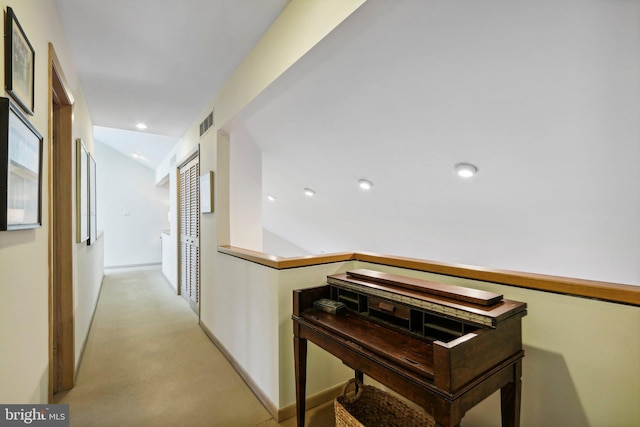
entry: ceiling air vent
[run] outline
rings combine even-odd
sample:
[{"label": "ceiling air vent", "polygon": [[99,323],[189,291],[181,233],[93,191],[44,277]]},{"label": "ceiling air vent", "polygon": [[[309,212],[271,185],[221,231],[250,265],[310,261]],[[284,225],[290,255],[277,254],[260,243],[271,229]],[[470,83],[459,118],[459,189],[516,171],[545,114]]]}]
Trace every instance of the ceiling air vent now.
[{"label": "ceiling air vent", "polygon": [[212,111],[200,124],[200,137],[202,137],[214,124],[214,111]]}]

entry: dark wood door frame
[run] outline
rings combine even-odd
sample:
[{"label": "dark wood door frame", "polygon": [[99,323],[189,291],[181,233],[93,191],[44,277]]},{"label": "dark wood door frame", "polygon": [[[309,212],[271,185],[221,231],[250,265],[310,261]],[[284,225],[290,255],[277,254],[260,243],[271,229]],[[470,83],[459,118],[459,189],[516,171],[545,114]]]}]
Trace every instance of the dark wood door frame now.
[{"label": "dark wood door frame", "polygon": [[49,44],[49,80],[48,173],[48,191],[49,195],[48,212],[49,234],[49,401],[52,402],[54,393],[72,388],[74,384],[75,366],[73,300],[73,244],[74,240],[73,213],[73,145],[72,131],[74,98],[68,86],[52,44]]}]

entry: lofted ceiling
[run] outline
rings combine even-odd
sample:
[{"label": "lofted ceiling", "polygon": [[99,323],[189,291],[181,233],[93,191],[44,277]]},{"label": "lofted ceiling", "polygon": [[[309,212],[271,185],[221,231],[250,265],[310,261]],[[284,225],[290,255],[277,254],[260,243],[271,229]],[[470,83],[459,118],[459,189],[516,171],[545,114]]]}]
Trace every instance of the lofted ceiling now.
[{"label": "lofted ceiling", "polygon": [[128,157],[132,158],[139,163],[154,171],[174,148],[178,142],[178,138],[141,132],[136,132],[113,128],[94,126],[94,140],[104,144]]},{"label": "lofted ceiling", "polygon": [[[640,251],[640,198],[638,190],[640,152],[637,123],[639,100],[638,2],[554,2],[369,0],[268,89],[232,135],[258,145],[262,153],[263,193],[275,196],[275,203],[263,198],[263,227],[311,253],[360,250],[495,267],[573,276],[602,277],[617,269],[640,276],[635,258]],[[479,174],[465,181],[454,173],[454,164],[467,161],[479,166]],[[373,190],[363,193],[356,184],[361,177],[374,182]],[[302,194],[305,186],[317,191],[312,199]],[[629,210],[615,209],[623,198]]]},{"label": "lofted ceiling", "polygon": [[[148,126],[147,134],[173,137],[177,141],[202,112],[215,94],[284,8],[288,0],[56,0],[72,55],[94,125],[102,127],[137,132],[136,125],[140,121]],[[133,151],[144,153],[147,158],[155,157],[147,143],[137,144],[134,135],[129,137],[129,143],[135,145]]]},{"label": "lofted ceiling", "polygon": [[[517,2],[502,0],[369,0],[278,79],[249,105],[230,129],[232,143],[241,139],[258,147],[262,155],[263,228],[307,252],[366,251],[519,270],[632,283],[640,276],[637,258],[640,254],[640,168],[640,130],[636,124],[640,111],[639,2],[589,0],[585,1]],[[178,138],[195,119],[238,64],[285,6],[285,0],[212,0],[136,1],[57,0],[94,124],[104,127],[131,130],[137,121],[146,121],[149,133]],[[479,174],[468,181],[457,176],[452,167],[460,161],[477,164]],[[374,182],[373,190],[363,193],[356,184],[361,177]],[[317,191],[313,199],[302,194],[305,186]]]}]

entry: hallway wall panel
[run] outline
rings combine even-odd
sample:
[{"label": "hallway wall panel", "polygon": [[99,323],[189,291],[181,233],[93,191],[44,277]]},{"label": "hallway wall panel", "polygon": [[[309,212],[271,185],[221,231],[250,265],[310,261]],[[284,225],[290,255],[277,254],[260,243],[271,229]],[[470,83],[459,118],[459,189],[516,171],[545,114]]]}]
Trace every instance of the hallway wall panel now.
[{"label": "hallway wall panel", "polygon": [[161,231],[168,228],[169,196],[168,188],[155,185],[155,178],[153,170],[148,168],[97,140],[96,144],[98,184],[98,228],[105,231],[105,267],[116,267],[147,264],[156,264],[161,262]]},{"label": "hallway wall panel", "polygon": [[[93,151],[92,125],[80,84],[71,61],[59,17],[54,2],[45,2],[34,0],[0,0],[0,5],[4,11],[8,5],[13,9],[35,52],[35,114],[27,118],[44,136],[42,183],[42,213],[43,223],[41,228],[0,233],[0,379],[0,403],[46,403],[48,399],[49,357],[49,267],[48,263],[49,229],[48,211],[50,206],[48,157],[50,153],[48,102],[49,42],[53,44],[64,74],[75,99],[74,109],[73,138],[82,138],[89,150]],[[102,275],[100,250],[88,249],[85,243],[77,244],[73,235],[75,337],[76,347],[75,361],[76,365],[90,322]],[[4,81],[4,66],[0,72]]]}]

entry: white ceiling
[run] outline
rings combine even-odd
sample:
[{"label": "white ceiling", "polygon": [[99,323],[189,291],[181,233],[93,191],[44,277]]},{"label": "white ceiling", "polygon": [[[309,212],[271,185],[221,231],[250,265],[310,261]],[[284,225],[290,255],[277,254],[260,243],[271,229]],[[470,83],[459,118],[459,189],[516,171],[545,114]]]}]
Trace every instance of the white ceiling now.
[{"label": "white ceiling", "polygon": [[[640,112],[639,2],[590,0],[586,1],[514,2],[503,0],[369,0],[258,97],[241,116],[231,137],[248,138],[262,150],[263,192],[277,197],[276,203],[263,202],[263,227],[312,253],[361,250],[495,267],[633,283],[640,274],[636,263],[640,252],[640,168],[640,131],[636,123]],[[284,6],[285,0],[225,0],[137,1],[58,0],[92,117],[97,126],[131,130],[138,119],[148,122],[149,133],[180,137]],[[475,163],[481,171],[472,181],[454,175],[453,164],[463,161]],[[359,177],[373,181],[374,189],[366,194],[356,187]],[[304,186],[317,190],[312,200],[301,194]]]},{"label": "white ceiling", "polygon": [[94,126],[94,141],[104,144],[135,160],[149,168],[155,171],[160,163],[164,160],[167,155],[176,145],[178,138],[141,132],[135,132],[119,129],[110,128],[98,126]]},{"label": "white ceiling", "polygon": [[[640,213],[638,162],[640,158],[637,122],[639,103],[638,2],[554,2],[369,0],[254,102],[258,107],[242,120],[243,132],[261,149],[263,157],[263,192],[277,197],[276,202],[263,202],[264,228],[313,253],[362,250],[481,265],[571,275],[570,270],[602,267],[604,255],[612,264],[637,265],[633,258],[640,248],[640,230],[633,216]],[[481,172],[471,181],[455,176],[453,164],[464,161],[476,164]],[[366,194],[356,187],[359,177],[373,181],[374,189]],[[612,208],[623,197],[630,209],[618,214]],[[313,200],[302,195],[304,186],[318,191]]]},{"label": "white ceiling", "polygon": [[[94,125],[137,132],[135,126],[139,121],[148,124],[147,133],[180,138],[196,119],[237,66],[284,8],[288,0],[56,0],[75,64]],[[154,155],[145,150],[147,143],[135,148],[150,158]],[[135,134],[128,139],[135,144]]]}]

